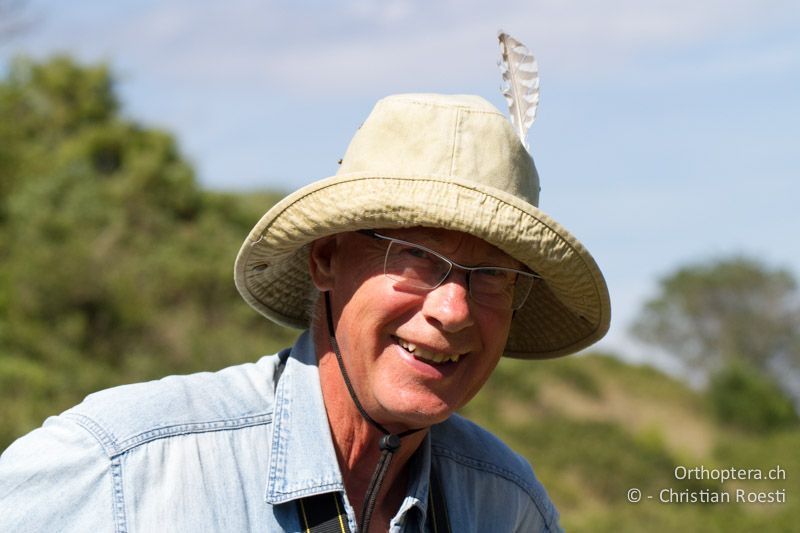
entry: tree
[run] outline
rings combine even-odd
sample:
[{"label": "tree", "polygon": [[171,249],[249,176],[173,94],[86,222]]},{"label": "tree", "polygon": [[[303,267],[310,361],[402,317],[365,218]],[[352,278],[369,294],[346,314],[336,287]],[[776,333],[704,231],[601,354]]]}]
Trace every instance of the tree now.
[{"label": "tree", "polygon": [[711,378],[709,382],[712,402],[720,415],[727,418],[739,410],[735,407],[745,394],[752,402],[748,417],[739,417],[740,422],[755,428],[755,420],[778,425],[794,420],[793,413],[786,415],[786,394],[774,395],[776,384],[790,392],[800,378],[800,293],[792,275],[786,270],[769,268],[755,259],[744,257],[732,257],[684,267],[661,279],[659,294],[647,302],[641,314],[632,327],[632,333],[642,341],[662,347],[693,370]]},{"label": "tree", "polygon": [[794,364],[800,362],[800,294],[793,276],[786,270],[769,268],[752,258],[736,257],[684,267],[660,280],[660,294],[647,302],[640,316],[633,326],[632,333],[643,341],[661,346],[695,368],[713,371],[727,362],[740,361],[768,372],[776,360],[789,358]]},{"label": "tree", "polygon": [[232,280],[232,264],[240,243],[260,215],[279,198],[275,195],[250,193],[242,195],[203,191],[171,134],[137,124],[120,114],[112,75],[105,65],[84,66],[65,56],[40,62],[17,58],[0,79],[0,450],[14,437],[40,424],[44,418],[80,401],[89,392],[123,383],[200,370],[210,370],[255,358],[285,346],[294,336],[249,310],[237,293]]}]

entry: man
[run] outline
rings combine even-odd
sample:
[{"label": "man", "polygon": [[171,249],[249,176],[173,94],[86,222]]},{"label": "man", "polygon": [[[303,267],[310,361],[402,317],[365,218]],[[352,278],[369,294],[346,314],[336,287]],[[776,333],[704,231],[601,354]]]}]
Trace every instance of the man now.
[{"label": "man", "polygon": [[246,301],[264,315],[282,324],[309,329],[292,348],[258,362],[221,371],[117,388],[98,393],[13,444],[0,459],[0,529],[81,531],[559,531],[558,514],[527,463],[489,433],[452,413],[474,397],[503,355],[532,359],[566,355],[603,337],[610,320],[606,285],[593,259],[569,233],[537,209],[539,182],[532,160],[504,116],[482,98],[468,96],[400,95],[381,100],[355,136],[336,175],[296,191],[267,212],[243,245],[236,262],[235,283]]}]

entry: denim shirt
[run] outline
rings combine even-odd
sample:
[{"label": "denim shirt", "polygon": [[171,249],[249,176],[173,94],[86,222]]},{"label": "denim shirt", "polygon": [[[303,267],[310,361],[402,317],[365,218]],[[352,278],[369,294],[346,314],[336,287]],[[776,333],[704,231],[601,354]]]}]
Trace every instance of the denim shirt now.
[{"label": "denim shirt", "polygon": [[[0,457],[0,531],[129,532],[244,532],[301,531],[296,500],[311,495],[335,491],[342,492],[351,531],[356,531],[356,514],[345,494],[322,397],[316,357],[309,333],[303,334],[293,348],[254,363],[227,368],[220,372],[168,377],[157,381],[119,387],[90,395],[80,405],[46,421],[43,427],[17,440]],[[430,469],[434,467],[440,479],[453,532],[560,531],[557,512],[527,462],[486,431],[455,414],[442,424],[434,425],[409,462],[409,482],[405,498],[388,528],[392,532],[424,532]]]}]

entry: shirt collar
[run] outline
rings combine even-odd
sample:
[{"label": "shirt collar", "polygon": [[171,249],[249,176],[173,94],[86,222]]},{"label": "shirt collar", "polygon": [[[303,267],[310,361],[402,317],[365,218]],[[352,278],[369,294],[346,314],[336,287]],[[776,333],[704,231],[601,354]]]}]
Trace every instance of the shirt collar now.
[{"label": "shirt collar", "polygon": [[292,348],[276,388],[271,451],[265,501],[274,505],[303,497],[326,492],[344,490],[323,401],[316,356],[310,332],[304,332]]},{"label": "shirt collar", "polygon": [[[336,491],[344,492],[344,486],[338,464],[322,396],[316,355],[311,334],[307,330],[299,338],[291,350],[276,388],[271,452],[268,464],[268,475],[266,491],[266,502],[274,505],[317,494]],[[406,496],[397,515],[402,516],[413,507],[418,507],[424,516],[426,510],[431,458],[430,431],[408,464],[410,479]]]}]

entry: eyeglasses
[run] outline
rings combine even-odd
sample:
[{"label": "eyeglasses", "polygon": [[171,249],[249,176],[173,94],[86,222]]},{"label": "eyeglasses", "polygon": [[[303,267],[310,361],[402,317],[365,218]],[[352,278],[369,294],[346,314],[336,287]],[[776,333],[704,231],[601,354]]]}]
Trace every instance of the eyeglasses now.
[{"label": "eyeglasses", "polygon": [[384,262],[384,275],[395,282],[397,288],[404,290],[413,289],[432,290],[443,284],[455,267],[466,272],[466,285],[471,299],[477,303],[496,309],[517,310],[523,306],[534,283],[541,277],[536,274],[508,268],[491,266],[471,267],[461,265],[426,247],[406,241],[382,235],[371,230],[359,230],[358,233],[377,239],[389,241]]}]

